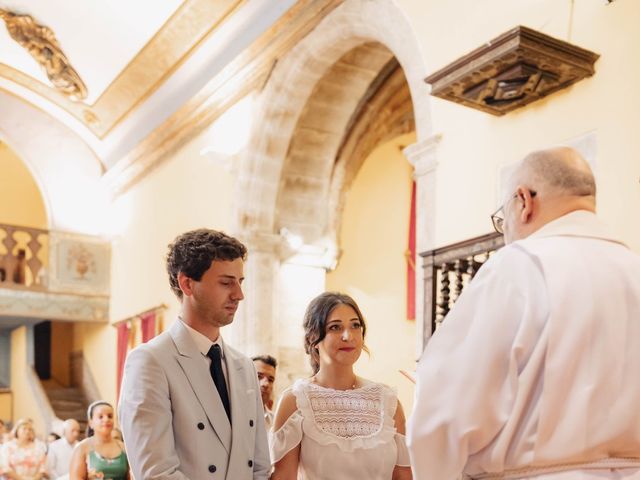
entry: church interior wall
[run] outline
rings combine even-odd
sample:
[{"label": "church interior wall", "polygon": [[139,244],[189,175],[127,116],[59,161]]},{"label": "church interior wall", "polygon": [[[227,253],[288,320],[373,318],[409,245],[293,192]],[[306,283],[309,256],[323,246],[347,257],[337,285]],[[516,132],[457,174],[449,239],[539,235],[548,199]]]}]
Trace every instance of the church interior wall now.
[{"label": "church interior wall", "polygon": [[4,420],[12,419],[12,393],[8,390],[6,391],[0,391],[0,418]]},{"label": "church interior wall", "polygon": [[42,195],[31,173],[22,159],[5,142],[0,142],[0,223],[46,229],[48,228],[47,215]]},{"label": "church interior wall", "polygon": [[28,342],[33,341],[30,335],[28,335],[28,327],[22,326],[12,330],[11,335],[11,350],[12,354],[11,371],[11,383],[13,410],[13,419],[29,418],[33,419],[36,431],[41,432],[48,431],[48,426],[45,425],[45,420],[41,414],[32,389],[28,381],[28,369],[32,368],[28,358],[29,347]]}]

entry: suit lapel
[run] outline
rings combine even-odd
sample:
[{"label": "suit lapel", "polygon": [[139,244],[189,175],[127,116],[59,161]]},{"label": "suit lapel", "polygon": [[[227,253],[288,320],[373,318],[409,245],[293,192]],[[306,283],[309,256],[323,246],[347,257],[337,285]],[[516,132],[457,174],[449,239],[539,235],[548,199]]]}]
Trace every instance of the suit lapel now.
[{"label": "suit lapel", "polygon": [[248,399],[253,399],[249,391],[252,385],[247,385],[245,367],[243,359],[230,347],[224,344],[224,349],[229,380],[228,385],[230,395],[233,438],[230,456],[229,465],[246,465],[247,459],[245,458],[247,449],[241,443],[247,439],[246,431],[249,424],[249,413],[253,404],[248,404]]},{"label": "suit lapel", "polygon": [[[177,360],[189,382],[198,400],[205,412],[213,429],[228,453],[231,449],[231,427],[224,408],[201,353],[197,348],[185,326],[183,325],[181,320],[177,320],[171,328],[170,333],[178,351]],[[232,396],[232,405],[234,404]]]}]

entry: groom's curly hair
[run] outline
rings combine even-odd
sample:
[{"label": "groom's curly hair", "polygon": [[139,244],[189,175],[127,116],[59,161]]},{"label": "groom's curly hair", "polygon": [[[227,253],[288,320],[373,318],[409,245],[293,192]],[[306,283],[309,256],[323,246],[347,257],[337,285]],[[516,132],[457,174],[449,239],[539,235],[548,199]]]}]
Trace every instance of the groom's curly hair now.
[{"label": "groom's curly hair", "polygon": [[196,229],[185,233],[177,237],[168,247],[168,253],[166,259],[166,263],[171,289],[180,300],[183,295],[178,282],[178,275],[181,271],[188,277],[199,282],[203,275],[210,267],[214,260],[231,261],[239,258],[246,260],[247,249],[240,241],[222,232],[208,229]]}]

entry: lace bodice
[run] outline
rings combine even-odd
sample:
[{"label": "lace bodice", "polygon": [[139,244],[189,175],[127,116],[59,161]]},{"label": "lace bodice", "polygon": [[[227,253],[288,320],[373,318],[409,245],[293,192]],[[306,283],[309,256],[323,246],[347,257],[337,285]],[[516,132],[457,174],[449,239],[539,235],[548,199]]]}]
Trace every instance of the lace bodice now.
[{"label": "lace bodice", "polygon": [[394,417],[397,406],[397,397],[395,391],[385,385],[360,379],[363,386],[353,390],[342,391],[321,387],[305,379],[294,383],[292,391],[296,399],[298,409],[277,432],[272,432],[271,445],[272,464],[276,462],[299,444],[300,448],[299,470],[301,479],[341,479],[366,478],[372,480],[390,480],[395,465],[409,466],[409,461],[404,436],[396,433]]},{"label": "lace bodice", "polygon": [[[371,437],[382,430],[384,416],[383,408],[384,400],[383,385],[373,383],[368,386],[356,390],[340,391],[324,388],[311,383],[304,391],[316,426],[322,432],[342,438],[349,439],[360,437]],[[395,412],[395,405],[392,406]]]}]

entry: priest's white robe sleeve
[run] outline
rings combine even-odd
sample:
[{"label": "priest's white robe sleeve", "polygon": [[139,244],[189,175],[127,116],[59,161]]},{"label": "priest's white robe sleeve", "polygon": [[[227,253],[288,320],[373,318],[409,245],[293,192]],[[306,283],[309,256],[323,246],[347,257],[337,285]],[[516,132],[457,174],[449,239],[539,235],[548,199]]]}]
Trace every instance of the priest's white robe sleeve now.
[{"label": "priest's white robe sleeve", "polygon": [[[534,350],[548,318],[549,303],[542,268],[535,258],[516,244],[504,248],[495,254],[481,269],[459,298],[439,329],[430,340],[418,366],[415,405],[408,427],[408,441],[415,480],[455,480],[462,473],[468,458],[485,448],[504,427],[514,406],[519,381],[519,373]],[[493,470],[502,460],[493,458],[490,464]]]}]

